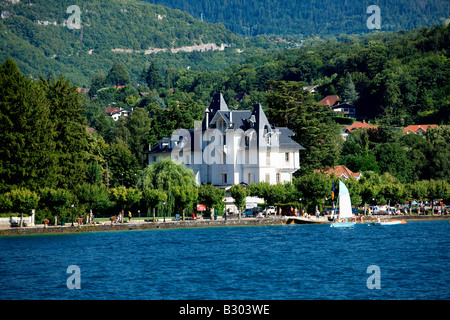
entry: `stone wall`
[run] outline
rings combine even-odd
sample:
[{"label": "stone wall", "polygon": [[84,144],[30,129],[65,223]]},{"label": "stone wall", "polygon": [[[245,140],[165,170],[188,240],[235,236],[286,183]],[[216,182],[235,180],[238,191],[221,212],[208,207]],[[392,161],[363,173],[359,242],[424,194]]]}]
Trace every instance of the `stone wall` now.
[{"label": "stone wall", "polygon": [[176,221],[171,221],[154,223],[150,222],[146,223],[123,223],[113,224],[107,223],[103,224],[75,226],[65,225],[67,226],[48,226],[45,228],[42,226],[22,228],[18,228],[0,229],[0,236],[13,235],[49,234],[64,233],[111,231],[139,230],[162,229],[187,228],[221,227],[232,226],[243,226],[266,225],[279,225],[285,223],[285,219],[281,218],[269,219],[249,219],[233,219],[212,221],[210,220],[198,220]]}]

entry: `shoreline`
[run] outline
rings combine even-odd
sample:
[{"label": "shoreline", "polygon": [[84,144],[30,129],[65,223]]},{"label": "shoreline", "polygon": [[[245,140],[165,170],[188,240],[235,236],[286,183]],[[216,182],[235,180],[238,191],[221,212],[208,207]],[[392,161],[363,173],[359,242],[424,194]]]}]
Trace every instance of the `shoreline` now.
[{"label": "shoreline", "polygon": [[[129,222],[110,224],[111,223],[81,225],[49,226],[45,227],[42,225],[31,227],[9,227],[0,229],[0,236],[40,235],[80,233],[89,232],[106,232],[117,231],[140,230],[180,229],[181,228],[199,228],[222,227],[255,226],[274,225],[297,224],[330,224],[326,217],[321,216],[319,220],[315,218],[298,220],[296,223],[289,222],[289,217],[263,218],[251,218],[219,220],[195,220],[156,222],[147,222],[143,220],[135,220],[130,223]],[[362,223],[359,216],[355,221],[359,224],[363,224],[375,221],[379,218],[383,220],[433,221],[440,220],[450,220],[450,216],[418,216],[399,215],[395,216],[363,216]]]}]

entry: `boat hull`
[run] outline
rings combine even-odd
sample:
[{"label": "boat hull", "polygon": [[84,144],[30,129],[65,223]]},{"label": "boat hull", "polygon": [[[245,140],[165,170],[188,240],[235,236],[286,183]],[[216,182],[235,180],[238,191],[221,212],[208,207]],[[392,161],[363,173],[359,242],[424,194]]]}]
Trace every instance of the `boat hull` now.
[{"label": "boat hull", "polygon": [[395,225],[404,224],[407,222],[403,221],[388,221],[386,222],[372,222],[371,225],[378,226],[386,226]]},{"label": "boat hull", "polygon": [[340,222],[336,223],[332,223],[330,227],[352,227],[357,223],[353,222]]}]

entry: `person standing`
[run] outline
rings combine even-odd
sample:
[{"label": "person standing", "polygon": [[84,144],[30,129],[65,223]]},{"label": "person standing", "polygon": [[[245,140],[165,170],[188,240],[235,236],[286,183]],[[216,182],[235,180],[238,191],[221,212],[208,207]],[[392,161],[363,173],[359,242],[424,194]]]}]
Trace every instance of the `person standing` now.
[{"label": "person standing", "polygon": [[129,222],[131,222],[132,215],[130,210],[128,213]]}]

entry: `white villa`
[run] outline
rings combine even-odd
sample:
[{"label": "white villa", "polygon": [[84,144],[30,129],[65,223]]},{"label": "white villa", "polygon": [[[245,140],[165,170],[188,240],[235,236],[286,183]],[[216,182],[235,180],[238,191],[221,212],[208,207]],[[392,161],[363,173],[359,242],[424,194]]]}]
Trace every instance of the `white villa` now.
[{"label": "white villa", "polygon": [[271,184],[292,182],[292,174],[300,168],[300,160],[299,151],[305,148],[290,138],[295,134],[286,127],[275,127],[270,125],[260,104],[255,105],[253,110],[237,111],[230,111],[221,93],[216,93],[209,107],[205,111],[204,119],[195,123],[194,129],[187,130],[183,129],[175,131],[170,138],[163,138],[147,152],[149,165],[162,157],[170,157],[181,162],[194,171],[198,184],[205,183],[210,183],[216,186],[226,188],[234,184],[246,184],[265,181]]}]

